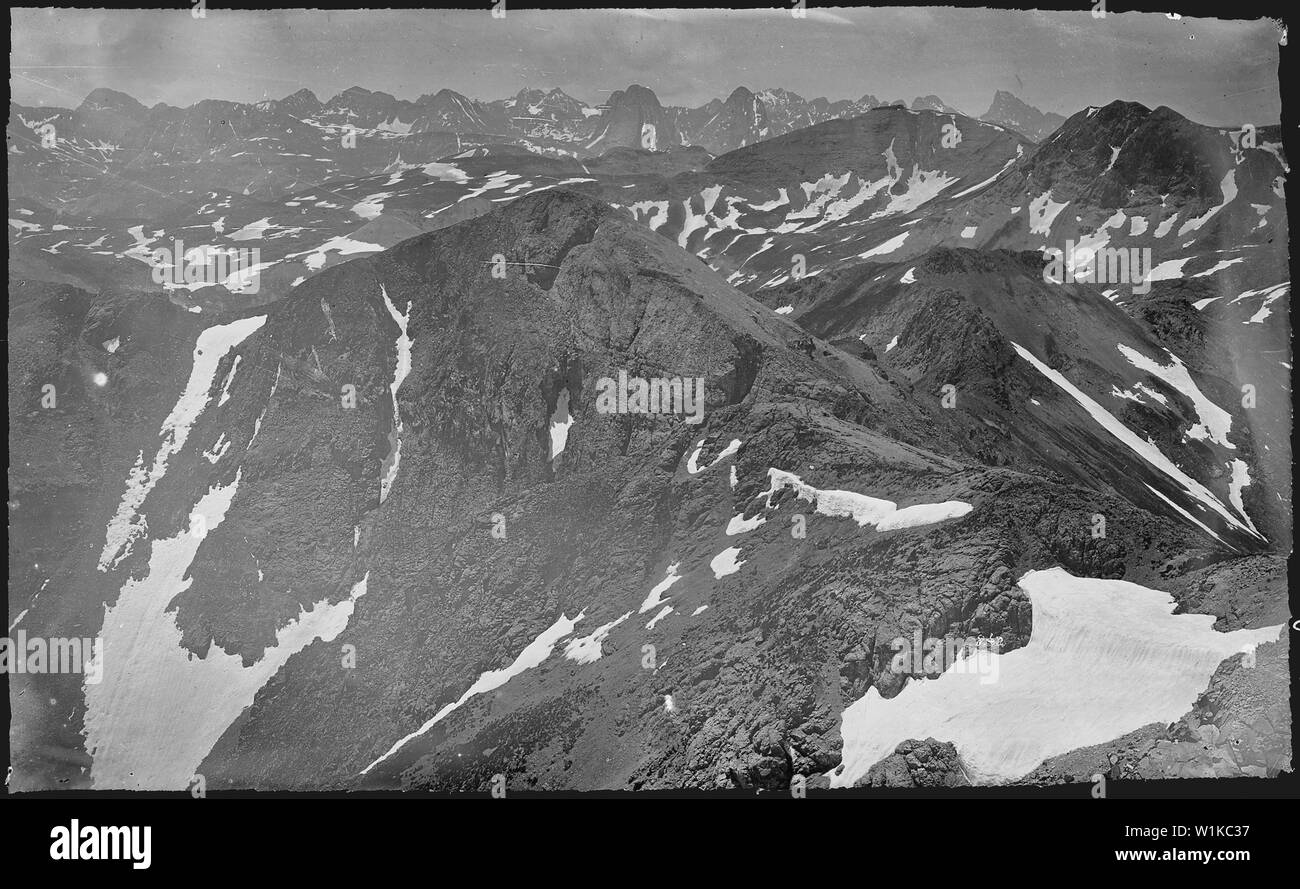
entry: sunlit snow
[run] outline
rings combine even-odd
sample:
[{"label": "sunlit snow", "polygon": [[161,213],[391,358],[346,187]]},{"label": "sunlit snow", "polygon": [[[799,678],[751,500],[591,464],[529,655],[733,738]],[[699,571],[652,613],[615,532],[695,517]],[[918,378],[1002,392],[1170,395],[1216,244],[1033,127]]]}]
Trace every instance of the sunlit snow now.
[{"label": "sunlit snow", "polygon": [[729,547],[713,558],[710,563],[710,567],[717,579],[736,573],[745,562],[736,560],[740,552],[740,547]]},{"label": "sunlit snow", "polygon": [[639,613],[646,613],[663,602],[662,594],[668,590],[672,585],[682,578],[678,573],[679,563],[674,563],[668,567],[665,578],[653,587],[639,608]]},{"label": "sunlit snow", "polygon": [[1214,631],[1215,615],[1173,613],[1177,604],[1169,594],[1124,581],[1078,578],[1056,568],[1024,574],[1019,584],[1030,596],[1033,612],[1031,639],[1024,648],[1004,654],[981,650],[956,663],[935,680],[911,680],[898,695],[885,701],[874,686],[843,712],[843,765],[830,774],[832,786],[851,786],[903,740],[932,738],[953,744],[974,783],[998,783],[1018,779],[1052,756],[1112,740],[1150,723],[1173,723],[1190,710],[1222,660],[1256,645],[1278,639],[1282,626],[1224,633]]},{"label": "sunlit snow", "polygon": [[772,508],[772,498],[783,489],[790,488],[800,500],[816,504],[816,513],[829,516],[851,518],[860,526],[870,525],[881,531],[917,527],[963,516],[971,511],[972,506],[962,501],[951,501],[918,504],[900,509],[895,502],[845,490],[819,489],[805,483],[795,474],[771,467],[768,471],[770,487],[758,495],[766,498],[766,508]]}]

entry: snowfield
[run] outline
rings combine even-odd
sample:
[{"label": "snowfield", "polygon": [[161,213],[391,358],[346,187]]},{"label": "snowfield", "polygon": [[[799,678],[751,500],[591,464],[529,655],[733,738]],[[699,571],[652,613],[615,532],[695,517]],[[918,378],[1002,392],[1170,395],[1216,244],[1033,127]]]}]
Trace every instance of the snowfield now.
[{"label": "snowfield", "polygon": [[1212,629],[1216,617],[1203,614],[1174,614],[1176,603],[1170,594],[1124,581],[1074,577],[1061,568],[1026,573],[1018,584],[1030,595],[1033,611],[1033,632],[1026,647],[1004,654],[983,650],[971,655],[974,665],[959,661],[934,680],[911,680],[897,696],[885,701],[874,687],[843,712],[844,763],[829,774],[833,787],[850,787],[903,740],[932,738],[954,744],[973,783],[994,784],[1020,779],[1047,758],[1114,739],[1153,722],[1172,723],[1190,710],[1220,662],[1229,656],[1278,639],[1283,626],[1220,633]]}]

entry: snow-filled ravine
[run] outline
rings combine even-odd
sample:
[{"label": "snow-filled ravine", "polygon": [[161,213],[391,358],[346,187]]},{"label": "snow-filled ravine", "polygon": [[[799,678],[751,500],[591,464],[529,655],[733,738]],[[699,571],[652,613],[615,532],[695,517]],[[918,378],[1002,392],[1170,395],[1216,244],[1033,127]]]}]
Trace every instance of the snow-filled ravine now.
[{"label": "snow-filled ravine", "polygon": [[[292,656],[318,638],[331,642],[347,626],[356,602],[366,591],[368,574],[354,584],[349,597],[333,604],[321,600],[276,631],[276,640],[251,667],[214,644],[202,658],[183,647],[171,602],[194,583],[190,569],[203,540],[223,523],[241,481],[242,469],[228,485],[212,485],[189,510],[188,524],[171,537],[152,541],[147,572],[127,579],[113,604],[105,608],[101,636],[102,681],[84,684],[86,748],[92,759],[91,780],[96,789],[185,790],[208,752],[272,676]],[[148,534],[146,521],[137,513],[146,496],[166,471],[168,458],[183,448],[193,423],[212,404],[209,396],[221,358],[264,324],[265,315],[209,328],[198,336],[189,382],[160,430],[161,444],[151,469],[145,470],[142,454],[128,479],[127,492],[108,530],[101,570],[110,570],[134,539]],[[223,386],[223,403],[236,369],[232,366]]]},{"label": "snow-filled ravine", "polygon": [[1278,638],[1283,626],[1223,633],[1212,629],[1216,617],[1203,614],[1173,614],[1176,604],[1170,594],[1124,581],[1074,577],[1061,568],[1027,572],[1018,583],[1031,599],[1033,617],[1032,635],[1026,647],[1003,654],[981,649],[934,679],[911,680],[897,696],[885,701],[874,687],[842,712],[843,763],[829,774],[833,787],[851,786],[904,740],[932,738],[953,743],[972,782],[988,784],[1008,782],[1024,776],[1049,757],[1113,740],[1146,725],[1176,721],[1189,711],[1222,660]]},{"label": "snow-filled ravine", "polygon": [[[1188,495],[1216,512],[1230,524],[1243,531],[1264,539],[1248,522],[1238,518],[1206,487],[1190,476],[1151,441],[1136,434],[1098,403],[1071,383],[1063,374],[1043,363],[1027,349],[1015,342],[1010,342],[1017,353],[1062,390],[1069,395],[1104,429],[1153,467],[1179,485]],[[1214,531],[1157,491],[1158,495],[1178,511],[1217,539],[1222,539]],[[1223,421],[1219,433],[1226,442],[1227,421]],[[1180,385],[1193,385],[1189,379]],[[1168,374],[1170,368],[1162,368]]]},{"label": "snow-filled ravine", "polygon": [[[541,664],[548,658],[557,643],[572,633],[576,624],[585,618],[585,610],[571,620],[564,614],[529,643],[510,665],[504,668],[486,671],[454,702],[446,704],[431,718],[414,731],[395,742],[387,751],[364,768],[361,774],[367,774],[377,765],[393,755],[410,741],[426,733],[445,718],[475,696],[492,691],[504,685],[516,676]],[[598,659],[599,654],[591,658],[591,642],[581,643],[568,649],[581,662],[589,661],[576,656],[580,653],[590,660]],[[602,630],[606,634],[613,625],[599,628],[593,636],[603,640]]]},{"label": "snow-filled ravine", "polygon": [[[170,458],[181,451],[187,440],[191,427],[209,404],[209,395],[219,363],[234,348],[259,329],[266,321],[265,314],[241,319],[228,324],[209,327],[199,334],[194,350],[191,372],[184,391],[164,421],[159,433],[160,444],[151,464],[146,466],[142,450],[126,481],[126,489],[118,508],[106,529],[106,539],[98,565],[99,571],[108,571],[129,554],[134,540],[145,533],[147,524],[139,511],[149,494],[165,474]],[[233,365],[223,386],[223,400],[236,371]]]},{"label": "snow-filled ravine", "polygon": [[240,655],[227,653],[214,644],[203,658],[185,649],[169,603],[194,582],[187,574],[204,537],[221,524],[237,490],[240,475],[227,486],[213,486],[191,511],[190,526],[170,538],[153,541],[148,571],[142,578],[127,580],[116,602],[105,610],[102,634],[102,681],[84,684],[86,749],[92,758],[91,777],[95,789],[168,790],[186,789],[203,759],[231,723],[252,703],[258,690],[296,653],[318,638],[331,642],[348,625],[356,600],[365,594],[368,576],[355,583],[348,598],[333,605],[322,600],[277,631],[277,643],[247,668]]},{"label": "snow-filled ravine", "polygon": [[405,313],[400,313],[388,296],[385,286],[381,285],[381,291],[387,310],[400,330],[395,342],[396,359],[393,381],[390,385],[393,413],[392,429],[389,436],[391,448],[390,454],[384,462],[380,493],[380,504],[384,503],[391,492],[399,471],[401,459],[403,426],[398,399],[398,391],[411,370],[411,355],[412,341],[408,333],[411,305],[408,301]]}]

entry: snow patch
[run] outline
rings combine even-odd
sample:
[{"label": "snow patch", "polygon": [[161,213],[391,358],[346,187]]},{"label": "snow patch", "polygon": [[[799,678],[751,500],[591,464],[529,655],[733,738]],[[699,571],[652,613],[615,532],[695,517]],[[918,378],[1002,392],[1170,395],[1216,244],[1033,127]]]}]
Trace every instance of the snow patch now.
[{"label": "snow patch", "polygon": [[393,411],[392,451],[391,455],[392,461],[381,480],[380,503],[384,503],[390,493],[397,476],[400,464],[403,426],[397,395],[399,389],[411,369],[411,352],[412,342],[408,334],[408,326],[412,303],[408,301],[405,314],[399,312],[389,298],[385,287],[381,284],[381,293],[390,315],[399,327],[399,334],[395,343],[396,361],[393,382],[389,385]]},{"label": "snow patch", "polygon": [[599,627],[589,635],[575,639],[567,643],[565,647],[565,658],[583,664],[592,663],[601,658],[603,654],[602,644],[612,629],[624,622],[633,613],[629,611],[618,618]]},{"label": "snow patch", "polygon": [[697,462],[702,451],[704,440],[701,439],[688,459],[687,470],[689,474],[695,475],[708,469],[724,459],[736,453],[742,444],[741,439],[732,439],[728,445],[706,466],[700,467]]},{"label": "snow patch", "polygon": [[1069,202],[1059,203],[1052,200],[1050,189],[1029,203],[1030,223],[1029,227],[1030,233],[1050,236],[1052,224],[1061,211],[1067,206]]},{"label": "snow patch", "polygon": [[742,560],[738,561],[737,557],[741,551],[739,547],[729,547],[721,552],[711,560],[710,567],[717,579],[736,573],[745,562]]},{"label": "snow patch", "polygon": [[900,248],[906,240],[911,231],[906,231],[862,253],[858,254],[858,258],[869,258],[873,256],[889,254],[894,252]]},{"label": "snow patch", "polygon": [[681,575],[677,573],[680,563],[674,563],[668,567],[665,578],[651,590],[641,605],[638,613],[644,614],[664,602],[662,594],[668,590],[671,586],[681,579]]},{"label": "snow patch", "polygon": [[1221,203],[1211,208],[1201,216],[1187,220],[1179,229],[1178,236],[1182,236],[1191,231],[1198,230],[1237,196],[1237,188],[1235,182],[1235,170],[1229,170],[1221,180],[1220,187],[1222,194],[1222,199]]},{"label": "snow patch", "polygon": [[567,444],[567,439],[574,420],[569,411],[569,392],[566,387],[560,391],[554,411],[550,419],[549,429],[550,443],[550,457],[552,461],[563,452]]},{"label": "snow patch", "polygon": [[645,625],[646,630],[651,630],[662,620],[675,610],[671,605],[666,605]]},{"label": "snow patch", "polygon": [[749,519],[745,519],[743,513],[739,513],[730,519],[726,528],[726,534],[730,536],[755,530],[758,527],[766,521],[762,515],[756,515]]},{"label": "snow patch", "polygon": [[1192,379],[1188,370],[1173,353],[1167,351],[1172,363],[1167,367],[1123,344],[1118,344],[1117,349],[1133,365],[1159,379],[1189,399],[1192,403],[1200,421],[1187,432],[1188,436],[1197,440],[1208,439],[1226,448],[1235,450],[1235,445],[1228,440],[1232,419],[1230,414],[1210,401]]},{"label": "snow patch", "polygon": [[938,503],[923,503],[899,509],[895,502],[845,490],[819,489],[805,483],[795,474],[771,467],[768,471],[770,487],[756,496],[765,497],[765,506],[770,509],[772,497],[785,488],[793,490],[798,499],[817,504],[815,512],[826,516],[852,518],[860,526],[872,525],[878,532],[922,526],[964,516],[972,510],[971,504],[961,501],[946,501]]}]

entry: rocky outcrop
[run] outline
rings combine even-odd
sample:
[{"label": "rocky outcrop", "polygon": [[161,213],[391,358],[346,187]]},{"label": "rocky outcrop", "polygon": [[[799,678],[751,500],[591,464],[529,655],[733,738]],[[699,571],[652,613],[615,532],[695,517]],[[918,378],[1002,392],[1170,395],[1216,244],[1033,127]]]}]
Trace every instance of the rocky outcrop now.
[{"label": "rocky outcrop", "polygon": [[871,768],[867,775],[857,782],[856,787],[927,788],[968,786],[970,782],[965,775],[958,755],[952,744],[928,738],[922,741],[909,740],[899,744],[894,753]]}]

